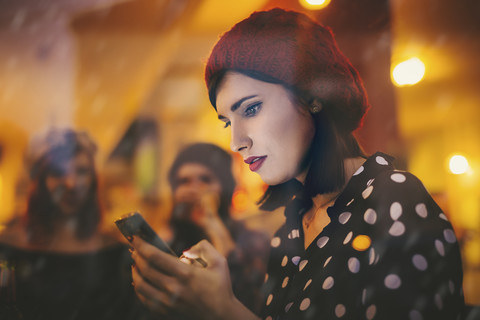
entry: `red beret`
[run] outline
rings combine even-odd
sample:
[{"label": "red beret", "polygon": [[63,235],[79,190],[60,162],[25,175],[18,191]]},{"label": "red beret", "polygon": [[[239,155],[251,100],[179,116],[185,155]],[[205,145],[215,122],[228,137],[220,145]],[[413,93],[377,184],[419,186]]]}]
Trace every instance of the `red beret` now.
[{"label": "red beret", "polygon": [[339,49],[330,29],[321,25],[302,13],[276,8],[268,11],[255,12],[246,19],[236,24],[220,38],[212,50],[205,69],[205,79],[212,105],[216,108],[216,91],[218,76],[229,70],[243,72],[250,75],[260,75],[266,78],[275,80],[293,89],[304,98],[309,100],[318,99],[340,128],[349,132],[354,130],[360,126],[363,117],[369,107],[367,96],[361,79],[356,70]]}]

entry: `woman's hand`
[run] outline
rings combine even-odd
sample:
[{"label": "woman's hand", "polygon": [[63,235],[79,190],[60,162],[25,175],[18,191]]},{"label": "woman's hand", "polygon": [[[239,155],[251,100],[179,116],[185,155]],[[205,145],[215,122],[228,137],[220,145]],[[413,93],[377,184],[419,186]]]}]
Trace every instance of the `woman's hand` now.
[{"label": "woman's hand", "polygon": [[199,243],[186,252],[185,256],[192,258],[198,257],[207,262],[207,267],[203,268],[193,265],[184,263],[177,258],[163,252],[142,240],[136,237],[133,242],[134,251],[131,255],[135,262],[132,274],[135,289],[140,300],[150,309],[163,314],[169,313],[187,315],[192,318],[203,319],[258,319],[236,299],[232,291],[228,267],[225,257],[218,253],[211,244],[204,240]]}]

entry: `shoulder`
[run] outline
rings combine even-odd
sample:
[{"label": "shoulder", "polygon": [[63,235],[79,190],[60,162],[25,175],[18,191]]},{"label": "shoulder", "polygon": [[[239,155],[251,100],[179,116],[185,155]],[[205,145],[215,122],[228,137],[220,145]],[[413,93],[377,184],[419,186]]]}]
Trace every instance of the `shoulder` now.
[{"label": "shoulder", "polygon": [[235,241],[238,247],[245,247],[251,250],[255,249],[255,248],[260,250],[265,247],[268,247],[269,237],[267,233],[262,231],[250,228],[246,224],[241,221],[235,221],[231,230],[234,235]]},{"label": "shoulder", "polygon": [[394,170],[386,170],[381,172],[372,179],[369,182],[365,189],[361,191],[362,195],[362,198],[370,202],[382,204],[391,201],[400,201],[410,203],[422,200],[430,200],[431,196],[420,179],[411,173],[406,171]]},{"label": "shoulder", "polygon": [[97,236],[97,241],[99,249],[107,248],[124,247],[128,247],[127,243],[122,242],[116,237],[112,234],[108,232],[99,232]]},{"label": "shoulder", "polygon": [[442,238],[447,237],[449,242],[455,242],[453,228],[440,207],[434,200],[421,181],[413,174],[405,171],[391,170],[385,170],[377,175],[371,183],[361,193],[361,197],[364,203],[359,208],[363,213],[362,217],[377,235],[391,236],[396,240],[413,234],[417,238]]},{"label": "shoulder", "polygon": [[8,245],[14,247],[22,247],[26,246],[28,242],[27,239],[27,235],[26,231],[19,221],[16,220],[2,227],[0,231],[0,244],[4,245]]}]

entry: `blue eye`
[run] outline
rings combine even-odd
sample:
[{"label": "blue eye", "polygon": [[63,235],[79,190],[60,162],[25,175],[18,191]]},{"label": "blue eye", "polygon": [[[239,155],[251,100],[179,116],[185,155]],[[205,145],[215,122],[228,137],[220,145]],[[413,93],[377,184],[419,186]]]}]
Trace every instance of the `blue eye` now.
[{"label": "blue eye", "polygon": [[261,107],[262,103],[260,102],[254,104],[250,106],[249,106],[245,109],[244,114],[247,117],[252,117],[256,115]]}]

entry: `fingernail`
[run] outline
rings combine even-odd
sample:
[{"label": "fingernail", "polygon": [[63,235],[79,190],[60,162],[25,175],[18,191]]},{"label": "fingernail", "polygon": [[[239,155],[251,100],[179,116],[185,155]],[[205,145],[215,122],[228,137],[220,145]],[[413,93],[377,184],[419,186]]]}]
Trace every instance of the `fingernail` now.
[{"label": "fingernail", "polygon": [[188,251],[184,251],[183,253],[183,257],[184,256],[190,259],[194,259],[198,258],[198,255],[191,253]]}]

